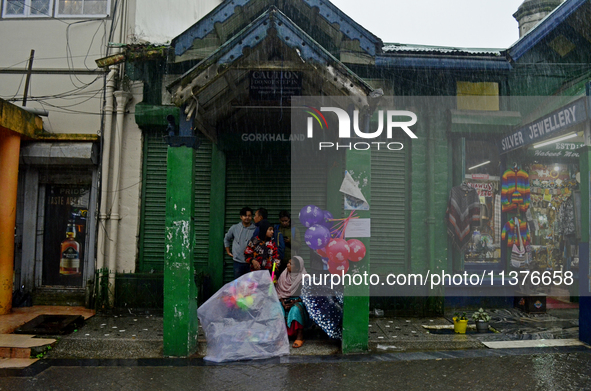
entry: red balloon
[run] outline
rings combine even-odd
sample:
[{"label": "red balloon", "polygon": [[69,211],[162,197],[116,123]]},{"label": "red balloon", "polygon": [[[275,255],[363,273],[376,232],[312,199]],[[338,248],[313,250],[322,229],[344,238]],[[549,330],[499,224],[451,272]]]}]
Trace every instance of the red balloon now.
[{"label": "red balloon", "polygon": [[323,249],[318,249],[316,250],[317,254],[321,256],[322,258],[326,258],[327,256],[325,249],[327,248],[321,248]]},{"label": "red balloon", "polygon": [[328,269],[331,274],[339,274],[337,275],[345,274],[348,272],[349,266],[349,262],[350,261],[346,260],[343,262],[334,262],[329,260],[328,265]]},{"label": "red balloon", "polygon": [[343,262],[349,259],[349,255],[350,249],[348,244],[344,239],[336,238],[332,238],[329,242],[325,248],[328,257],[330,261],[337,262]]},{"label": "red balloon", "polygon": [[366,253],[366,248],[365,246],[360,240],[356,239],[351,239],[347,241],[350,249],[349,256],[349,260],[354,262],[358,262],[360,261],[365,257]]}]

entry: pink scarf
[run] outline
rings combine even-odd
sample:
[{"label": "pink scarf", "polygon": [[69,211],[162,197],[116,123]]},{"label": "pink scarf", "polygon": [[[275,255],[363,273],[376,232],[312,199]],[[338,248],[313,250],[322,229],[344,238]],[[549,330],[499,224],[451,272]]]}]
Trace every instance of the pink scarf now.
[{"label": "pink scarf", "polygon": [[305,268],[303,259],[298,256],[293,256],[291,259],[292,272],[290,273],[286,268],[279,277],[276,287],[277,294],[279,299],[293,297],[297,296],[297,293],[301,287],[302,281],[302,275],[307,273]]}]

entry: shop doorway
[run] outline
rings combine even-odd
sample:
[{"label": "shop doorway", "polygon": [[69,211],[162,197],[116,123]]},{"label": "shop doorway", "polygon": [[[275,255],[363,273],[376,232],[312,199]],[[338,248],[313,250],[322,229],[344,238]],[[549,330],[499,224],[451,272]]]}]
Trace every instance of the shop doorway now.
[{"label": "shop doorway", "polygon": [[[282,210],[290,211],[291,199],[291,173],[289,148],[270,148],[255,152],[249,149],[232,153],[227,153],[226,172],[226,199],[225,232],[227,232],[230,226],[239,222],[239,212],[242,207],[247,206],[254,210],[263,207],[269,211],[268,221],[272,224],[279,224],[278,214]],[[224,283],[233,280],[233,261],[227,254],[224,258]]]},{"label": "shop doorway", "polygon": [[42,285],[73,287],[82,287],[84,270],[86,261],[87,233],[87,220],[90,197],[90,185],[54,184],[47,184],[45,188],[44,204],[39,207],[43,208],[44,218]]}]

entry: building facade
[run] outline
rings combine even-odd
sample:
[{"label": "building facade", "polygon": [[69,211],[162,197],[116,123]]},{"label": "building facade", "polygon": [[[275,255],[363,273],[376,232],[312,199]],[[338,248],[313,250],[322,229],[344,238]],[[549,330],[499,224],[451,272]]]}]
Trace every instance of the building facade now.
[{"label": "building facade", "polygon": [[[29,20],[31,10],[10,9],[1,24],[41,22],[61,29],[62,45],[70,48],[72,29],[88,27],[87,37],[76,35],[87,46],[79,60],[66,50],[63,80],[70,83],[73,70],[80,70],[80,89],[100,74],[104,81],[104,114],[84,121],[46,120],[47,140],[23,151],[23,203],[34,202],[36,210],[23,208],[23,255],[15,264],[26,286],[68,285],[42,276],[45,256],[40,248],[39,229],[50,230],[51,213],[64,215],[62,242],[70,228],[80,230],[81,212],[49,207],[54,192],[76,191],[88,194],[87,209],[84,270],[77,290],[93,280],[102,305],[147,306],[134,278],[150,280],[148,291],[160,291],[167,252],[167,134],[195,137],[192,172],[195,233],[192,245],[194,274],[202,298],[232,279],[232,261],[223,250],[223,236],[244,205],[267,208],[274,223],[280,210],[291,210],[293,217],[303,205],[313,204],[345,217],[340,186],[345,171],[360,163],[365,170],[354,174],[355,181],[372,183],[363,190],[372,210],[358,213],[371,219],[370,238],[364,239],[369,253],[359,269],[380,275],[434,271],[510,271],[521,266],[514,264],[502,230],[511,222],[532,231],[527,240],[529,262],[546,271],[584,272],[588,266],[588,209],[582,201],[574,232],[548,230],[567,199],[586,199],[588,115],[530,137],[531,143],[522,142],[518,132],[551,119],[573,108],[587,111],[590,5],[587,0],[568,0],[563,3],[525,1],[516,14],[521,20],[521,38],[507,50],[453,48],[386,43],[327,1],[228,0],[168,11],[170,15],[148,15],[152,2],[138,0],[121,9],[106,1],[109,12],[79,23],[61,21],[61,2],[50,8],[51,19]],[[381,97],[426,98],[413,103],[419,118],[414,129],[417,139],[399,132],[389,139],[405,146],[397,151],[372,150],[362,163],[352,149],[334,150],[300,163],[308,175],[303,183],[293,168],[291,100],[317,96],[338,97],[364,113],[368,129],[376,128]],[[478,191],[478,225],[472,226],[466,243],[459,248],[448,234],[448,203],[452,189],[463,184]],[[401,315],[423,315],[443,312],[445,296],[466,296],[464,292],[448,285],[437,292],[404,297],[373,298],[373,305],[384,306]],[[503,179],[514,167],[530,176],[530,216],[503,209]],[[65,164],[34,149],[60,142],[101,145],[99,158],[91,147],[81,162],[74,152],[65,155]],[[85,71],[95,41],[96,45],[101,71]],[[310,270],[322,271],[322,260],[302,249]],[[568,148],[569,156],[534,147],[550,140],[550,148]],[[349,312],[367,313],[368,300],[349,306]],[[118,37],[117,49],[105,50],[113,36]],[[18,93],[19,74],[12,77],[12,89]],[[505,292],[492,290],[484,296],[507,296]],[[574,135],[566,146],[555,138]],[[56,99],[64,98],[54,91],[43,93]],[[182,31],[168,29],[172,19]],[[21,56],[26,59],[28,50],[23,42]],[[60,164],[79,167],[65,172]],[[92,277],[98,269],[103,277],[95,281]],[[570,293],[577,297],[579,287],[572,286]],[[22,15],[13,21],[10,12]],[[91,37],[104,30],[101,39]]]},{"label": "building facade", "polygon": [[[97,66],[94,60],[116,53],[125,54],[127,44],[142,45],[146,42],[165,44],[180,32],[179,25],[187,24],[206,13],[220,2],[181,2],[177,5],[187,12],[183,15],[171,8],[163,9],[157,2],[145,0],[123,2],[107,0],[93,1],[31,0],[7,1],[1,3],[0,30],[4,39],[0,45],[4,54],[0,65],[1,85],[0,97],[43,118],[43,126],[35,133],[26,135],[21,143],[14,267],[14,287],[34,294],[35,303],[85,304],[86,290],[94,282],[97,258],[110,251],[107,244],[119,242],[108,235],[117,235],[115,227],[111,227],[110,220],[119,221],[117,210],[119,196],[138,198],[139,185],[116,179],[118,170],[128,179],[127,168],[137,171],[142,168],[136,164],[119,169],[118,165],[131,155],[134,162],[142,157],[133,155],[134,144],[140,142],[141,135],[122,131],[128,118],[133,122],[128,105],[136,88],[119,65],[104,69]],[[62,256],[67,248],[70,253],[71,262]],[[111,159],[118,161],[116,166],[109,165]],[[158,16],[162,23],[152,23]],[[99,238],[104,245],[97,248]]]}]

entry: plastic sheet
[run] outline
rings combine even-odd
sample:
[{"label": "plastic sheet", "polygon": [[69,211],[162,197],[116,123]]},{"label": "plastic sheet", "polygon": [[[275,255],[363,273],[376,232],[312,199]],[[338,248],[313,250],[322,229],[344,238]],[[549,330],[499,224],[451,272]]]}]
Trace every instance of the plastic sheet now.
[{"label": "plastic sheet", "polygon": [[207,356],[203,359],[215,362],[232,361],[250,359],[260,359],[289,354],[289,344],[285,321],[280,303],[270,277],[268,270],[262,270],[245,274],[239,278],[225,285],[198,309],[198,317],[207,337]]}]

